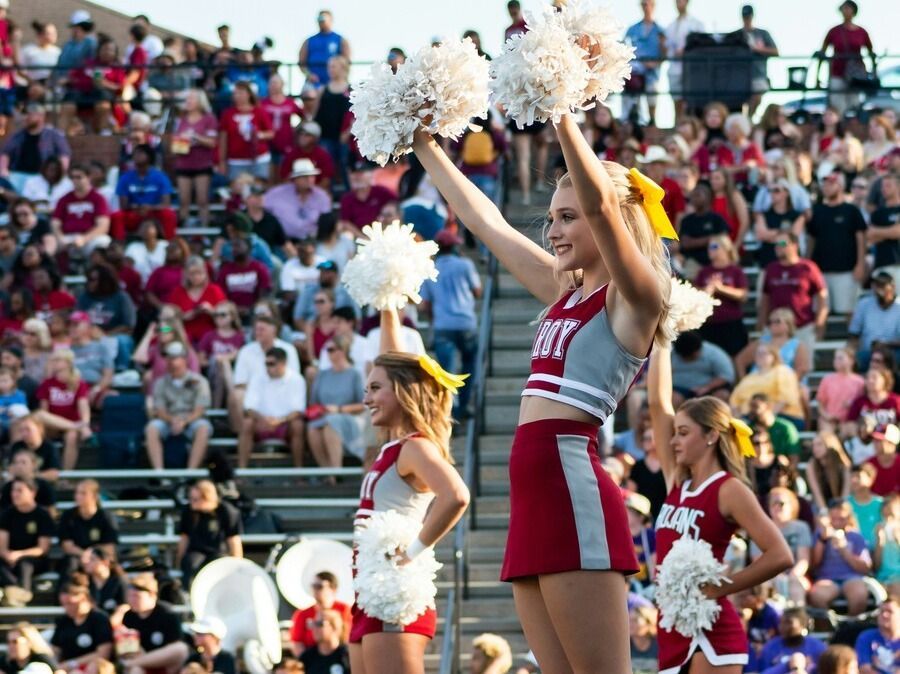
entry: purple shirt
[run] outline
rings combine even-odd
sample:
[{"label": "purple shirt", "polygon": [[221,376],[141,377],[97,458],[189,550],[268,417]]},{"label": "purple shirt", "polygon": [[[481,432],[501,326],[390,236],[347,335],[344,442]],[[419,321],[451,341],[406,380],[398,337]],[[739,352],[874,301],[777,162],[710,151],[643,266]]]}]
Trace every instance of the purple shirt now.
[{"label": "purple shirt", "polygon": [[[802,653],[810,661],[815,664],[827,647],[822,641],[813,637],[805,637],[800,645],[794,647],[786,645],[782,637],[778,636],[767,642],[764,646],[757,662],[757,669],[764,674],[786,674],[788,670],[788,659],[795,653]],[[814,665],[809,674],[815,671]]]},{"label": "purple shirt", "polygon": [[[840,553],[829,540],[825,545],[823,557],[816,574],[816,579],[825,579],[835,581],[843,581],[863,576],[854,570],[843,558]],[[846,531],[845,535],[848,547],[854,555],[869,559],[869,555],[865,541],[861,534],[855,531]]]},{"label": "purple shirt", "polygon": [[263,200],[263,206],[268,211],[279,221],[285,234],[289,238],[303,238],[316,235],[317,223],[319,216],[332,210],[332,201],[327,192],[318,187],[313,187],[305,199],[301,200],[293,184],[289,182],[275,187],[265,193]]},{"label": "purple shirt", "polygon": [[218,132],[218,121],[213,115],[207,113],[194,122],[190,122],[185,115],[180,117],[176,125],[171,147],[175,158],[175,170],[180,171],[195,171],[209,169],[213,167],[216,157],[216,147],[207,147],[191,141],[191,137],[203,137],[209,139],[216,139]]}]

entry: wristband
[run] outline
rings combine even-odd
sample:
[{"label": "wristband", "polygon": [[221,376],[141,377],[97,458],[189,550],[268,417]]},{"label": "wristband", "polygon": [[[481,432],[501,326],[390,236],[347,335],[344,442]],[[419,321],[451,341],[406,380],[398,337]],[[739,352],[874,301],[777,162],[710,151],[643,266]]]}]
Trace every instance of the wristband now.
[{"label": "wristband", "polygon": [[418,537],[406,548],[405,553],[410,560],[414,559],[424,551],[432,549],[433,546],[425,546]]}]

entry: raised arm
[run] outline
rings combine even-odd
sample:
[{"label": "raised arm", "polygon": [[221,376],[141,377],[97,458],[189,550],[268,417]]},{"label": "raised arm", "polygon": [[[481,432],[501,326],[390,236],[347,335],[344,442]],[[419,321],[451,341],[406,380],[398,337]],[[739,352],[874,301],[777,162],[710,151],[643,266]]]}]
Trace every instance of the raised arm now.
[{"label": "raised arm", "polygon": [[551,304],[558,299],[561,291],[560,282],[555,273],[555,260],[552,255],[508,224],[494,203],[469,181],[447,156],[430,134],[420,130],[416,135],[413,147],[418,158],[453,211],[472,233],[482,241],[500,261],[529,292],[545,304]]},{"label": "raised arm", "polygon": [[379,355],[392,351],[397,352],[404,352],[401,335],[401,326],[399,317],[396,311],[392,310],[382,310],[380,314],[380,334]]},{"label": "raised arm", "polygon": [[675,412],[672,400],[672,381],[671,354],[668,347],[656,347],[651,351],[646,385],[652,432],[657,453],[666,482],[667,492],[673,487],[675,474],[675,459],[670,445],[674,434],[674,424]]}]

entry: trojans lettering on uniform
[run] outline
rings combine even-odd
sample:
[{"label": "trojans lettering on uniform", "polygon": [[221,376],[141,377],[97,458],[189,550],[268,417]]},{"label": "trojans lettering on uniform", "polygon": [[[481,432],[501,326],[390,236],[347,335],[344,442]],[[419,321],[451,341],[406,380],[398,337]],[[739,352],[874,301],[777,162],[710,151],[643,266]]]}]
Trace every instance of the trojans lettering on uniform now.
[{"label": "trojans lettering on uniform", "polygon": [[669,529],[675,531],[681,536],[689,535],[691,538],[698,539],[700,533],[698,520],[704,516],[704,512],[702,510],[683,507],[682,506],[676,507],[670,504],[664,504],[661,509],[656,524],[656,530]]},{"label": "trojans lettering on uniform", "polygon": [[565,318],[558,319],[544,319],[538,329],[533,345],[532,358],[542,358],[551,357],[558,360],[564,359],[567,345],[572,336],[581,324],[580,320]]}]

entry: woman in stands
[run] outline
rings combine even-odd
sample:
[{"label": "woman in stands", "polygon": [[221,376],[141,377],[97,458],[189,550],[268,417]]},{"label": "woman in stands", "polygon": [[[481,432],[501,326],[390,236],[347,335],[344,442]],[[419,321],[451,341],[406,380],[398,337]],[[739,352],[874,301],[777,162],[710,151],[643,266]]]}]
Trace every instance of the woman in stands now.
[{"label": "woman in stands", "polygon": [[7,649],[6,654],[0,657],[0,670],[8,674],[18,674],[29,665],[36,662],[45,664],[52,668],[55,664],[55,658],[52,650],[35,626],[27,622],[18,622],[7,633],[6,637]]},{"label": "woman in stands", "polygon": [[[459,219],[535,297],[548,305],[538,329],[531,357],[531,374],[525,388],[510,459],[511,525],[502,573],[503,580],[512,581],[517,610],[530,645],[544,671],[630,672],[625,575],[638,570],[622,496],[601,466],[596,449],[597,428],[612,414],[643,366],[654,339],[666,343],[665,321],[671,278],[661,236],[676,237],[661,205],[663,190],[636,171],[597,158],[572,116],[567,114],[556,127],[569,173],[561,178],[549,206],[547,236],[554,250],[550,253],[506,223],[496,206],[464,177],[429,134],[419,131],[413,146],[416,154]],[[604,635],[602,648],[595,638]]]},{"label": "woman in stands", "polygon": [[656,523],[658,567],[662,565],[676,539],[686,536],[709,542],[717,559],[721,560],[735,531],[744,529],[761,554],[749,565],[733,574],[727,584],[702,588],[707,597],[718,601],[721,611],[713,627],[694,640],[675,631],[661,630],[659,634],[659,669],[662,674],[675,674],[687,665],[691,674],[704,673],[739,674],[748,660],[748,642],[740,617],[727,596],[756,586],[791,568],[793,561],[790,550],[781,533],[765,513],[747,483],[744,456],[753,454],[748,426],[732,417],[729,407],[718,399],[707,396],[686,401],[675,413],[672,402],[671,359],[667,348],[658,348],[651,354],[647,388],[656,445],[666,478],[669,495]]},{"label": "woman in stands", "polygon": [[[449,532],[463,514],[469,502],[468,489],[453,466],[450,451],[452,397],[462,380],[445,372],[430,358],[402,352],[401,326],[396,312],[384,311],[381,317],[380,352],[369,375],[364,403],[370,411],[373,425],[382,430],[391,440],[383,447],[363,482],[355,523],[359,524],[375,512],[393,510],[422,522],[422,528],[417,539],[400,554],[402,565],[435,544]],[[352,670],[355,674],[380,674],[385,671],[400,674],[423,674],[425,647],[436,631],[436,612],[431,608],[407,626],[387,625],[354,605],[350,642]]]},{"label": "woman in stands", "polygon": [[850,490],[850,471],[852,463],[837,435],[831,432],[822,431],[815,436],[812,443],[812,455],[807,464],[806,473],[806,480],[813,498],[814,503],[818,512],[825,512],[828,502],[834,499],[848,498]]}]

